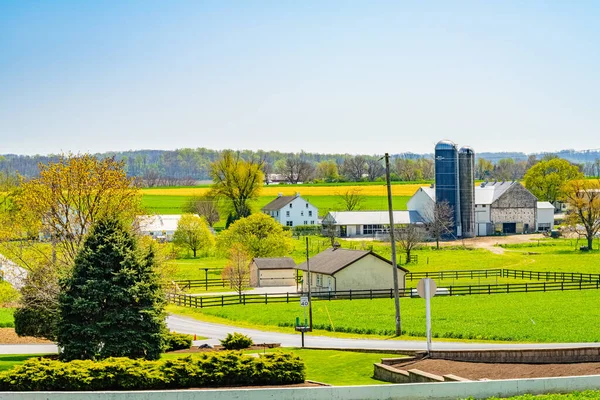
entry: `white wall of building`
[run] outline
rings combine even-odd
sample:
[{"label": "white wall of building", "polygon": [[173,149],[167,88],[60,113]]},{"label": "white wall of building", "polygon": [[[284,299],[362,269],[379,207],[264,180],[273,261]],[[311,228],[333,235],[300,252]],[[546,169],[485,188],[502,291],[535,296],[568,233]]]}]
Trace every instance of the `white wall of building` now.
[{"label": "white wall of building", "polygon": [[299,196],[279,210],[266,212],[284,226],[316,225],[318,222],[318,209],[306,200]]},{"label": "white wall of building", "polygon": [[[552,230],[554,227],[554,208],[546,208],[538,207],[537,212],[537,219],[536,230]],[[542,224],[543,229],[540,229],[540,224]],[[546,228],[547,224],[549,224],[549,228]]]},{"label": "white wall of building", "polygon": [[424,188],[420,188],[409,200],[407,204],[407,209],[413,211],[417,211],[426,222],[430,222],[431,217],[433,214],[433,210],[435,206],[435,202],[433,200],[423,189]]}]

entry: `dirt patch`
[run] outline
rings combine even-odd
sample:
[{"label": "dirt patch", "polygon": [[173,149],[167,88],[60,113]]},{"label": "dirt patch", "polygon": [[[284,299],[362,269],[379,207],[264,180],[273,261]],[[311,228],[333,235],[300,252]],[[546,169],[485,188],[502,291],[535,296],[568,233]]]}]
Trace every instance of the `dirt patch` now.
[{"label": "dirt patch", "polygon": [[534,378],[545,377],[553,377],[587,375],[600,375],[600,363],[545,364],[512,364],[474,363],[444,360],[426,359],[392,365],[395,368],[404,370],[413,369],[418,369],[430,373],[438,375],[454,374],[460,377],[472,380],[487,379],[495,380],[502,379]]},{"label": "dirt patch", "polygon": [[[518,235],[500,236],[487,236],[464,239],[452,241],[439,242],[441,247],[454,246],[463,246],[467,248],[480,248],[488,250],[496,254],[504,254],[505,250],[497,245],[504,244],[510,244],[527,243],[544,237],[543,234],[516,234]],[[435,242],[427,244],[430,246],[435,246]]]},{"label": "dirt patch", "polygon": [[48,340],[32,337],[19,337],[15,332],[14,328],[0,328],[0,344],[50,344],[54,343]]}]

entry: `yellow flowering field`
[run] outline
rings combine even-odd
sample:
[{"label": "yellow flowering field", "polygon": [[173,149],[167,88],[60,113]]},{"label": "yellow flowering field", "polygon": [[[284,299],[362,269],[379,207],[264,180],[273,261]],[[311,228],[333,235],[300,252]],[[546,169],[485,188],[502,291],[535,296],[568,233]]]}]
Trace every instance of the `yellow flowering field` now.
[{"label": "yellow flowering field", "polygon": [[[387,196],[385,184],[381,183],[375,183],[371,185],[355,185],[307,186],[299,185],[295,186],[287,185],[272,185],[263,187],[260,194],[262,196],[277,196],[279,192],[285,195],[292,195],[298,192],[302,195],[311,196],[317,196],[338,195],[354,189],[364,196]],[[207,193],[210,188],[203,187],[201,188],[161,188],[143,189],[142,194],[172,196],[199,196]],[[424,184],[402,184],[392,186],[392,194],[395,196],[411,196],[422,186],[427,186]]]}]

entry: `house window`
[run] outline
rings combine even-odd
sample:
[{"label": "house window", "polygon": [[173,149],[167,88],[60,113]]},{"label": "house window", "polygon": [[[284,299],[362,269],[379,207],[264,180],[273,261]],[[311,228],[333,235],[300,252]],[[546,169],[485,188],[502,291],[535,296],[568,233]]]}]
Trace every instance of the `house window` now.
[{"label": "house window", "polygon": [[363,234],[366,235],[371,235],[377,233],[385,232],[383,225],[363,225]]},{"label": "house window", "polygon": [[486,207],[485,203],[483,206],[482,204],[482,208],[486,208]]},{"label": "house window", "polygon": [[309,210],[308,212],[308,216],[311,217],[312,217],[312,210]]},{"label": "house window", "polygon": [[289,217],[290,215],[290,211],[286,211],[286,217]]},{"label": "house window", "polygon": [[291,227],[293,227],[293,221],[286,221],[286,226]]},{"label": "house window", "polygon": [[308,221],[305,220],[304,223],[304,225],[308,225]]},{"label": "house window", "polygon": [[302,210],[300,214],[302,216],[304,216],[304,212]]},{"label": "house window", "polygon": [[315,221],[313,220],[311,220],[311,225],[314,225]]},{"label": "house window", "polygon": [[316,277],[316,286],[321,287],[323,284],[323,276],[319,274],[317,274]]},{"label": "house window", "polygon": [[279,216],[279,211],[276,211],[276,216]]},{"label": "house window", "polygon": [[292,208],[292,203],[290,203],[289,206],[289,208]]},{"label": "house window", "polygon": [[305,206],[307,209],[309,207],[308,203],[306,203]]}]

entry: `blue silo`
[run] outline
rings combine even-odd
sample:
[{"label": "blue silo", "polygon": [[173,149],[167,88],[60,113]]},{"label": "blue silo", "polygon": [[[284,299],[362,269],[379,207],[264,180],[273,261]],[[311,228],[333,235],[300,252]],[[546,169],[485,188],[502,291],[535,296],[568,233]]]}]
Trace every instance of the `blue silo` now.
[{"label": "blue silo", "polygon": [[459,160],[459,178],[461,222],[462,236],[467,238],[475,236],[475,194],[474,163],[475,153],[471,147],[465,146],[459,150],[458,158]]},{"label": "blue silo", "polygon": [[454,223],[452,235],[459,238],[462,235],[461,228],[461,223],[459,185],[459,173],[458,150],[456,144],[448,140],[441,140],[435,147],[435,194],[437,203],[445,201],[454,209]]}]

